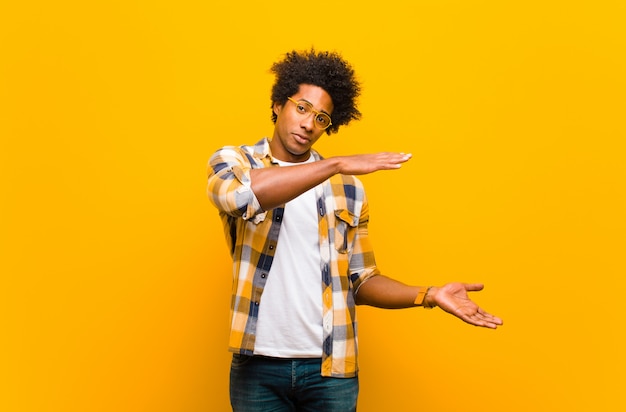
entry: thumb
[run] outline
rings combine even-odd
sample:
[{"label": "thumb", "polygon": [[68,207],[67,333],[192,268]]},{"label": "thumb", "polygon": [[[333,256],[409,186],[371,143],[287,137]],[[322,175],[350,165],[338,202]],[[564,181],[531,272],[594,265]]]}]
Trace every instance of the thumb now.
[{"label": "thumb", "polygon": [[464,284],[466,291],[471,292],[475,291],[479,291],[483,290],[484,286],[484,284],[478,283],[468,283]]}]

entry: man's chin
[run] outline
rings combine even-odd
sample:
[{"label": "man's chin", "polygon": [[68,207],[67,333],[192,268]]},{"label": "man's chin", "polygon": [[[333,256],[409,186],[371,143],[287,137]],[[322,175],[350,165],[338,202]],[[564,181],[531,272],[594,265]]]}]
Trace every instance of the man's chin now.
[{"label": "man's chin", "polygon": [[308,159],[310,155],[310,148],[309,148],[305,150],[291,150],[288,152],[292,158],[297,160],[298,161],[304,161]]}]

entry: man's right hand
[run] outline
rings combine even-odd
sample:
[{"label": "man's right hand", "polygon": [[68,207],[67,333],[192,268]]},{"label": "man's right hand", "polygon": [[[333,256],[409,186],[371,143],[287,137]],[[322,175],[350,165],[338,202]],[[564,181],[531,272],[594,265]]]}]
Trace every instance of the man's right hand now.
[{"label": "man's right hand", "polygon": [[400,168],[402,163],[404,163],[411,159],[412,155],[410,154],[390,152],[382,152],[378,153],[335,157],[339,162],[339,173],[347,175],[361,175],[383,170],[391,170]]}]

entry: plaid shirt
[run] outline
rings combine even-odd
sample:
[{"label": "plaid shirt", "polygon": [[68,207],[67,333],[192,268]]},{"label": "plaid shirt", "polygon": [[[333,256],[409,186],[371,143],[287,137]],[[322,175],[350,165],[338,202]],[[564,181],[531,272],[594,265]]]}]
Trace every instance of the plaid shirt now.
[{"label": "plaid shirt", "polygon": [[[284,206],[267,211],[263,210],[251,188],[250,170],[254,168],[279,167],[270,154],[269,141],[266,137],[253,146],[229,146],[221,148],[209,160],[208,194],[211,201],[217,207],[224,226],[225,235],[233,260],[233,284],[231,306],[231,327],[229,347],[232,352],[249,355],[254,353],[255,333],[261,298],[276,248],[279,244],[278,237],[284,211]],[[315,188],[317,201],[320,256],[320,278],[323,307],[322,376],[351,377],[357,375],[357,328],[355,304],[355,295],[363,282],[378,274],[373,252],[368,236],[368,207],[362,183],[353,176],[335,175]],[[317,152],[311,151],[316,161],[322,158]]]}]

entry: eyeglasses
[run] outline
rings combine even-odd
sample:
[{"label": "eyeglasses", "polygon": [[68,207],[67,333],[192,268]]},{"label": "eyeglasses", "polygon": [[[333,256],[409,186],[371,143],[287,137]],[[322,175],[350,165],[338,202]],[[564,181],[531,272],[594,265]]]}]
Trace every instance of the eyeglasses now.
[{"label": "eyeglasses", "polygon": [[295,106],[296,112],[303,116],[307,116],[313,113],[315,114],[314,119],[314,123],[319,129],[324,130],[331,126],[331,119],[329,115],[325,113],[315,110],[312,105],[308,102],[303,100],[297,101],[288,96],[288,100],[292,102]]}]

